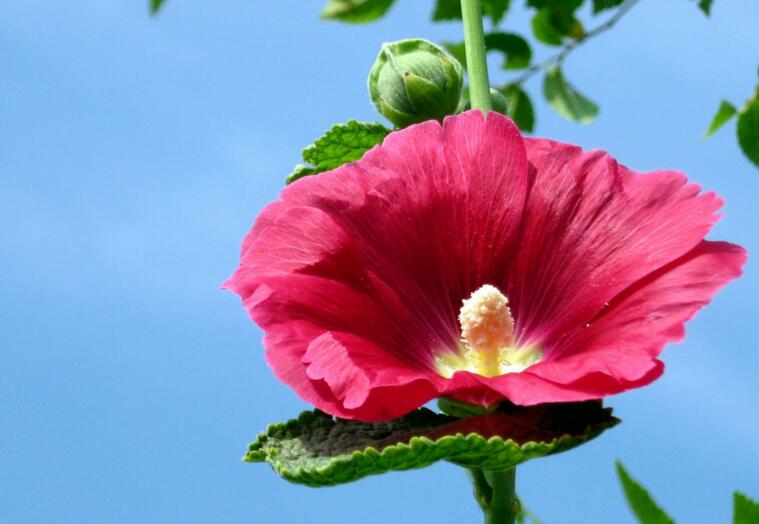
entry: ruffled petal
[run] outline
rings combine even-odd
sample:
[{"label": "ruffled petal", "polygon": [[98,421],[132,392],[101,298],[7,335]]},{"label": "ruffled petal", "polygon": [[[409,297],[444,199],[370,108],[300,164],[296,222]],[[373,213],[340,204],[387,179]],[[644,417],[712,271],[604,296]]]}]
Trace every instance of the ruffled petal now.
[{"label": "ruffled petal", "polygon": [[426,338],[426,358],[430,359],[436,350],[456,347],[459,337],[457,317],[462,298],[481,285],[499,277],[513,254],[527,187],[527,166],[523,142],[516,127],[504,116],[492,115],[486,119],[476,110],[447,120],[442,127],[436,122],[426,122],[389,135],[382,145],[371,150],[360,161],[317,176],[302,179],[282,192],[284,201],[296,206],[317,208],[331,218],[356,247],[363,269],[387,287],[414,319],[417,328]]},{"label": "ruffled petal", "polygon": [[308,378],[313,381],[323,380],[340,403],[340,416],[350,418],[358,416],[364,421],[383,421],[398,417],[430,401],[439,394],[434,382],[441,380],[433,372],[422,372],[406,365],[382,349],[352,334],[329,332],[323,334],[311,342],[303,358]]},{"label": "ruffled petal", "polygon": [[[559,344],[556,352],[562,356],[551,362],[545,362],[530,368],[530,372],[555,382],[567,384],[594,373],[601,373],[621,383],[637,381],[648,372],[666,344],[681,340],[685,335],[684,323],[695,315],[698,310],[708,304],[716,292],[730,281],[740,276],[742,266],[748,257],[744,248],[723,242],[702,241],[697,247],[677,260],[640,280],[613,299],[587,326],[569,332]],[[620,392],[627,388],[620,388],[607,394]]]},{"label": "ruffled petal", "polygon": [[[351,418],[376,419],[396,410],[383,404],[400,388],[418,392],[393,401],[412,408],[429,399],[440,376],[433,372],[434,353],[459,346],[458,312],[463,296],[500,276],[513,257],[527,189],[527,160],[523,140],[513,123],[501,115],[472,112],[446,119],[443,126],[429,121],[392,134],[358,162],[292,184],[282,192],[282,200],[266,207],[243,243],[241,266],[224,286],[241,295],[252,318],[266,331],[267,358],[276,373],[305,399],[328,412]],[[377,372],[374,357],[400,363],[391,374]],[[402,369],[432,378],[398,383]],[[286,331],[292,338],[277,335]]]},{"label": "ruffled petal", "polygon": [[[649,383],[663,373],[663,365],[657,358],[664,345],[683,336],[683,325],[722,285],[739,275],[746,253],[735,245],[702,241],[717,218],[721,201],[674,172],[634,173],[601,152],[585,153],[573,146],[537,139],[523,140],[514,124],[500,114],[472,111],[446,119],[443,125],[430,121],[391,134],[359,161],[294,183],[283,191],[281,201],[266,206],[243,243],[240,267],[224,286],[240,294],[251,317],[265,330],[266,357],[278,378],[319,409],[344,418],[377,421],[395,418],[441,395],[489,407],[505,398],[522,405],[595,399]],[[434,358],[438,352],[456,350],[461,343],[457,317],[462,300],[486,283],[496,285],[508,296],[520,344],[536,343],[544,352],[543,360],[521,372],[490,378],[459,370],[448,380],[435,373]]]},{"label": "ruffled petal", "polygon": [[548,360],[555,357],[555,342],[566,333],[587,323],[612,299],[629,286],[688,252],[700,242],[719,217],[717,211],[723,203],[713,193],[699,194],[700,186],[688,183],[684,174],[668,171],[637,174],[623,167],[603,152],[584,152],[576,147],[541,139],[530,139],[526,141],[532,176],[532,185],[525,211],[517,259],[505,284],[517,324],[518,333],[524,343],[536,342],[546,348]]},{"label": "ruffled petal", "polygon": [[527,406],[552,402],[574,402],[601,398],[616,393],[648,384],[663,374],[663,364],[659,361],[649,359],[636,368],[643,371],[637,379],[620,381],[602,372],[591,372],[571,382],[553,382],[528,370],[520,373],[512,373],[490,378],[477,375],[464,371],[456,373],[441,389],[441,393],[467,403],[489,407],[497,404],[505,398],[515,404]]}]

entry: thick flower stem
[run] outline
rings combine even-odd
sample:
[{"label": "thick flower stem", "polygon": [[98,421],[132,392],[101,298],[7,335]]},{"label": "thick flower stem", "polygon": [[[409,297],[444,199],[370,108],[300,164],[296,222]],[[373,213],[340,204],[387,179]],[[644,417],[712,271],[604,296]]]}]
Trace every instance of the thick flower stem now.
[{"label": "thick flower stem", "polygon": [[515,493],[515,480],[516,468],[507,470],[493,471],[485,471],[474,469],[469,470],[473,485],[475,498],[484,512],[484,524],[514,524],[516,517],[520,510],[520,505]]},{"label": "thick flower stem", "polygon": [[463,22],[470,95],[471,107],[480,110],[487,114],[491,109],[490,85],[488,72],[482,15],[482,0],[461,0],[461,5]]}]

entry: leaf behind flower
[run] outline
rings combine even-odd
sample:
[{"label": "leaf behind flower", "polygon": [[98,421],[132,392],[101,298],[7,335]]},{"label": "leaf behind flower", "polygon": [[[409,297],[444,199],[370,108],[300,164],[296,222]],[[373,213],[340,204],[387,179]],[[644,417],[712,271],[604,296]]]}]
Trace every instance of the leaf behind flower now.
[{"label": "leaf behind flower", "polygon": [[353,481],[368,475],[425,467],[441,460],[446,460],[465,467],[489,470],[508,469],[528,460],[568,450],[593,438],[619,422],[599,401],[545,405],[525,408],[507,405],[490,414],[459,419],[422,408],[390,422],[370,423],[337,419],[317,410],[304,412],[296,419],[272,425],[251,444],[244,460],[248,462],[268,462],[280,476],[290,481],[316,487],[335,485]]},{"label": "leaf behind flower", "polygon": [[344,124],[336,124],[314,143],[303,150],[302,156],[304,161],[311,165],[298,164],[290,175],[286,179],[287,185],[304,176],[313,175],[336,168],[346,163],[359,160],[365,152],[381,142],[391,131],[379,123],[366,123],[352,120]]}]

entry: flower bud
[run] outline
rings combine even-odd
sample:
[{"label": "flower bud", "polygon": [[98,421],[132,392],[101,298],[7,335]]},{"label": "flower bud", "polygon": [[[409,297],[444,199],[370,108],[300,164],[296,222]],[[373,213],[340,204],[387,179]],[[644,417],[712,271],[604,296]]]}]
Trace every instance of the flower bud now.
[{"label": "flower bud", "polygon": [[442,120],[444,116],[455,113],[459,100],[463,81],[462,68],[458,61],[441,48],[426,40],[420,39],[409,39],[384,44],[371,70],[369,77],[369,89],[372,100],[379,112],[399,128],[430,119]]}]

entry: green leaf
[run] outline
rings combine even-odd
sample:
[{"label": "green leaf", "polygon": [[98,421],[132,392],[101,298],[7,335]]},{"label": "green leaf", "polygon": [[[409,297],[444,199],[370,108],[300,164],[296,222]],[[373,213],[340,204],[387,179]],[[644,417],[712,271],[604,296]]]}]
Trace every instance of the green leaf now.
[{"label": "green leaf", "polygon": [[580,93],[570,84],[566,80],[560,67],[553,67],[547,71],[544,79],[543,90],[544,96],[551,107],[564,117],[572,121],[584,124],[592,122],[599,112],[598,106]]},{"label": "green leaf", "polygon": [[759,168],[759,97],[755,97],[740,113],[738,117],[737,130],[738,140],[741,148],[745,155]]},{"label": "green leaf", "polygon": [[583,0],[528,0],[528,6],[533,7],[538,10],[531,22],[533,33],[536,39],[548,45],[557,46],[563,44],[563,37],[578,39],[584,37],[585,33],[584,27],[575,15],[576,10],[582,5]]},{"label": "green leaf", "polygon": [[594,15],[610,9],[614,8],[618,6],[624,2],[624,0],[593,0],[592,9]]},{"label": "green leaf", "polygon": [[467,67],[466,57],[465,42],[460,42],[457,43],[453,42],[443,42],[442,44],[445,48],[453,57],[457,59],[464,69],[468,68]]},{"label": "green leaf", "polygon": [[600,402],[592,402],[547,405],[526,408],[508,405],[491,414],[459,419],[421,408],[403,417],[385,423],[367,423],[337,419],[318,411],[304,412],[296,419],[272,425],[251,444],[244,460],[248,462],[268,462],[279,475],[290,481],[316,487],[334,485],[353,481],[368,475],[424,467],[440,460],[446,460],[465,467],[489,470],[507,469],[525,461],[570,449],[591,439],[619,422]]},{"label": "green leaf", "polygon": [[560,9],[556,10],[551,10],[549,19],[552,26],[559,35],[568,37],[576,40],[582,38],[585,34],[584,28],[581,22],[574,16],[573,12],[567,10]]},{"label": "green leaf", "polygon": [[395,0],[329,0],[329,2],[322,11],[321,18],[327,20],[335,20],[350,23],[365,23],[374,21],[384,16],[393,4]]},{"label": "green leaf", "polygon": [[713,118],[709,127],[704,136],[704,138],[708,138],[726,123],[734,116],[737,114],[737,110],[734,105],[727,101],[723,100]]},{"label": "green leaf", "polygon": [[378,123],[366,123],[352,120],[344,124],[336,124],[313,144],[303,150],[303,160],[323,170],[330,170],[352,161],[360,159],[366,151],[383,140],[390,130]]},{"label": "green leaf", "polygon": [[150,0],[150,11],[151,15],[155,15],[158,13],[165,3],[165,0]]},{"label": "green leaf", "polygon": [[713,4],[713,0],[699,0],[698,7],[703,11],[706,16],[710,16],[712,4]]},{"label": "green leaf", "polygon": [[556,46],[560,46],[563,42],[561,34],[555,29],[551,22],[551,11],[548,9],[542,9],[535,14],[531,21],[532,30],[534,35],[537,40],[547,45]]},{"label": "green leaf", "polygon": [[302,153],[303,160],[310,165],[299,164],[285,180],[288,184],[300,178],[336,168],[346,163],[360,159],[367,150],[380,143],[391,130],[378,123],[366,123],[352,120],[344,124],[336,124],[313,144],[305,148]]},{"label": "green leaf", "polygon": [[498,25],[510,7],[510,0],[484,0],[483,5],[483,11],[485,15],[490,17],[494,26]]},{"label": "green leaf", "polygon": [[754,524],[759,523],[759,504],[741,493],[736,491],[733,498],[734,502],[734,509],[733,524]]},{"label": "green leaf", "polygon": [[[527,41],[519,35],[513,33],[495,32],[485,34],[485,39],[486,47],[488,52],[499,52],[504,54],[504,61],[502,67],[507,70],[523,69],[529,66],[532,56],[532,51]],[[466,55],[464,42],[444,42],[443,45],[449,53],[457,59],[466,70]]]},{"label": "green leaf", "polygon": [[297,180],[306,176],[317,174],[321,172],[319,169],[312,166],[308,166],[303,164],[297,164],[294,169],[292,173],[287,176],[285,180],[286,184],[288,185]]},{"label": "green leaf", "polygon": [[573,12],[575,11],[583,4],[584,0],[527,0],[527,6],[537,9],[550,8],[567,10]]},{"label": "green leaf", "polygon": [[[445,21],[462,20],[461,5],[460,0],[437,0],[433,11],[432,20],[436,22]],[[490,17],[494,26],[498,25],[510,7],[510,0],[483,0],[482,7],[483,15]]]},{"label": "green leaf", "polygon": [[523,132],[533,132],[535,124],[535,117],[533,105],[529,96],[519,85],[506,85],[498,89],[507,98],[507,114],[517,125]]},{"label": "green leaf", "polygon": [[674,522],[656,503],[643,486],[631,477],[620,461],[616,461],[616,468],[618,477],[622,485],[628,504],[640,523],[641,524],[674,524]]},{"label": "green leaf", "polygon": [[462,16],[460,0],[437,0],[432,15],[432,20],[436,22],[443,21],[461,20]]},{"label": "green leaf", "polygon": [[488,51],[499,51],[505,55],[504,63],[502,67],[507,70],[523,69],[529,66],[532,56],[532,51],[528,42],[521,36],[513,33],[497,32],[492,32],[485,35],[485,43]]}]

